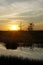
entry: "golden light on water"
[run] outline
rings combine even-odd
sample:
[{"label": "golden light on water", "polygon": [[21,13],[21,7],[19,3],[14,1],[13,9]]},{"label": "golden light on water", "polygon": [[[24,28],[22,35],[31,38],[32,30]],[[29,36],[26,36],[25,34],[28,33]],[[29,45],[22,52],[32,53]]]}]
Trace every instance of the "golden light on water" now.
[{"label": "golden light on water", "polygon": [[17,30],[15,31],[20,30],[20,27],[17,25],[11,25],[9,29],[12,30]]}]

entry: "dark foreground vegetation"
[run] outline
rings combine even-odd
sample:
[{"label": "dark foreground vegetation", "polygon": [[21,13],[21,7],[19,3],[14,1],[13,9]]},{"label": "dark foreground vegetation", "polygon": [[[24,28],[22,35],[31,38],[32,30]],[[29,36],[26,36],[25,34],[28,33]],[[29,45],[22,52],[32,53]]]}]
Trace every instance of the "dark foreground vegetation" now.
[{"label": "dark foreground vegetation", "polygon": [[15,64],[20,65],[30,65],[34,64],[34,65],[38,64],[43,65],[43,60],[34,60],[25,58],[25,59],[21,57],[16,57],[8,56],[10,57],[6,56],[0,56],[0,65],[3,64],[1,65],[5,64],[9,65],[7,64],[14,65],[12,64],[17,65]]},{"label": "dark foreground vegetation", "polygon": [[11,49],[15,49],[19,46],[23,46],[30,47],[28,46],[33,47],[35,43],[36,45],[37,43],[37,47],[42,47],[43,49],[43,31],[0,31],[0,42],[6,43],[5,44],[6,48],[9,49],[10,48]]}]

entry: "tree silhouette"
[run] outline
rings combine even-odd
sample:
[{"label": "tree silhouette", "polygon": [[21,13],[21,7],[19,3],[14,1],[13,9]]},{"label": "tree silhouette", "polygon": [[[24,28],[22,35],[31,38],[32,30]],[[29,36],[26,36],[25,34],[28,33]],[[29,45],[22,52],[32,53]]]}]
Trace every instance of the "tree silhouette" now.
[{"label": "tree silhouette", "polygon": [[30,23],[28,27],[28,31],[32,31],[33,29],[33,23]]},{"label": "tree silhouette", "polygon": [[34,40],[33,37],[32,33],[33,29],[33,23],[30,23],[28,27],[29,35],[30,35],[29,39],[29,43],[31,50],[33,47],[33,43],[34,45],[33,40]]}]

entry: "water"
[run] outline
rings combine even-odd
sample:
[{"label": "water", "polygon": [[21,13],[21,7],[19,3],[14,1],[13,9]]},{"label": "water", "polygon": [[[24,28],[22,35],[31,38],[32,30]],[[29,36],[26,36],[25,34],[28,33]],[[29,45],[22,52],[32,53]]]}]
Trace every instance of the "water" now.
[{"label": "water", "polygon": [[24,47],[18,47],[16,50],[6,49],[3,43],[0,43],[0,57],[1,55],[10,56],[16,56],[25,58],[36,59],[42,60],[43,58],[43,49],[41,48],[33,47],[35,48],[31,49],[27,47],[28,48]]}]

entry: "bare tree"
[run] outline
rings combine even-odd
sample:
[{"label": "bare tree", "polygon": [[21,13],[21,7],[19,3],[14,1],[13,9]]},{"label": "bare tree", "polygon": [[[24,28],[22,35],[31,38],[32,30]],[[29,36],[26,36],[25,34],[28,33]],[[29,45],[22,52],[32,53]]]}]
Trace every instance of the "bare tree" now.
[{"label": "bare tree", "polygon": [[20,28],[20,32],[22,29],[22,22],[20,22],[20,27],[19,25]]}]

